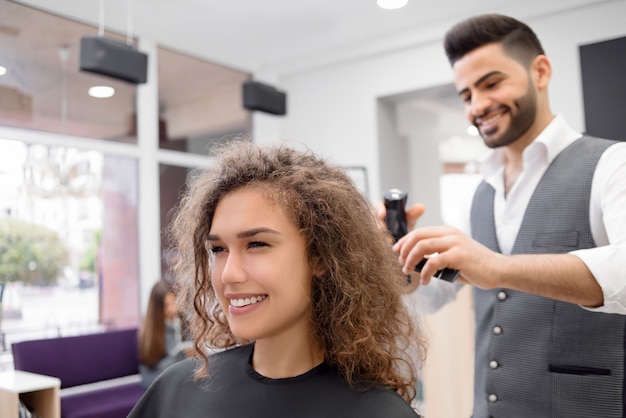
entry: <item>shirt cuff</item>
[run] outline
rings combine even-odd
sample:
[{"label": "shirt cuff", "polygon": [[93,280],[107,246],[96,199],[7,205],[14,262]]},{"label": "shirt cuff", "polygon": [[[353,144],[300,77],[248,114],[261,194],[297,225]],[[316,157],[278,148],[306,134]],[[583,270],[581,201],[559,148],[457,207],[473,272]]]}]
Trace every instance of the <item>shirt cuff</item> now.
[{"label": "shirt cuff", "polygon": [[602,289],[604,300],[603,306],[596,308],[591,308],[583,307],[584,309],[595,312],[626,314],[626,249],[624,246],[612,245],[574,251],[570,253],[580,258],[590,271]]}]

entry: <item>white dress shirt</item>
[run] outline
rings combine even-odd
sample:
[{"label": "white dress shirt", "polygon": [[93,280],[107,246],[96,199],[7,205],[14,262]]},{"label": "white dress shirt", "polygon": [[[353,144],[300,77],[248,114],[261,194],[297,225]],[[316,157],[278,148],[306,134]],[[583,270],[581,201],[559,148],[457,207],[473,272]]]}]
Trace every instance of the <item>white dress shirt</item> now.
[{"label": "white dress shirt", "polygon": [[[590,205],[590,225],[596,248],[573,251],[587,266],[601,287],[604,295],[604,306],[589,310],[610,313],[626,314],[626,141],[609,147],[599,159],[592,182]],[[502,149],[493,149],[480,163],[480,174],[495,189],[494,212],[497,237],[502,254],[510,254],[532,194],[549,165],[561,151],[582,135],[571,129],[562,116],[557,115],[538,137],[523,152],[523,170],[505,199],[503,178],[504,164]],[[462,285],[449,283],[433,279],[428,286],[422,286],[412,294],[413,302],[421,306],[423,311],[432,312],[454,299],[458,290]],[[470,215],[471,200],[465,205],[458,205],[464,212],[459,225],[453,225],[467,234],[471,234]]]}]

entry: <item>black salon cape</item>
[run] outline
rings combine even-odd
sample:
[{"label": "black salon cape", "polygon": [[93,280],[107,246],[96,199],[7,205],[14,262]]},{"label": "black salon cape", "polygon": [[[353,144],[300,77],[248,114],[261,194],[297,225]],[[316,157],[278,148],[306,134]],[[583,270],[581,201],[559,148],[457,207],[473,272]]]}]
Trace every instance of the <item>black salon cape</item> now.
[{"label": "black salon cape", "polygon": [[418,416],[408,403],[394,391],[384,388],[376,388],[363,392],[354,391],[339,377],[336,369],[322,364],[303,374],[292,378],[272,379],[262,376],[250,367],[254,345],[250,344],[211,355],[209,361],[211,377],[194,381],[193,374],[197,363],[190,359],[179,362],[164,371],[147,391],[130,413],[129,418],[273,418],[332,418],[414,418]]}]

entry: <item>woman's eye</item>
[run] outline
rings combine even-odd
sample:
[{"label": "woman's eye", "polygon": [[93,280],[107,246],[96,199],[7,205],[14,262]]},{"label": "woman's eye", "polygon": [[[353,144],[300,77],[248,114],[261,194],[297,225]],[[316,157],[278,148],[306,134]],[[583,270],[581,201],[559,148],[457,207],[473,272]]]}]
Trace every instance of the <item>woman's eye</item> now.
[{"label": "woman's eye", "polygon": [[258,241],[253,241],[248,244],[249,249],[250,248],[256,248],[263,247],[267,246],[267,243],[262,242]]},{"label": "woman's eye", "polygon": [[211,246],[210,249],[211,252],[215,254],[215,253],[219,253],[225,251],[224,247],[218,246]]}]

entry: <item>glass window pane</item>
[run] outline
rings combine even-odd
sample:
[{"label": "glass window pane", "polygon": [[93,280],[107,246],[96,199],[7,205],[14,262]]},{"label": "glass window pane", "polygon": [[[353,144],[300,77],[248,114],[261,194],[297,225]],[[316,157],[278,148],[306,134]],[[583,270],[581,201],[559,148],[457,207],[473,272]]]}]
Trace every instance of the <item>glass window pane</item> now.
[{"label": "glass window pane", "polygon": [[102,201],[103,208],[102,251],[99,261],[100,287],[100,321],[108,327],[117,328],[136,327],[139,323],[139,271],[138,226],[138,160],[131,158],[105,155],[103,163]]},{"label": "glass window pane", "polygon": [[3,336],[0,354],[7,352],[14,341],[78,334],[102,329],[137,326],[139,321],[139,296],[137,224],[137,161],[133,158],[104,155],[100,152],[0,139],[0,281],[4,287],[0,328]]},{"label": "glass window pane", "polygon": [[182,195],[186,190],[186,180],[188,175],[192,169],[166,164],[159,164],[160,180],[160,189],[161,235],[162,239],[161,246],[162,250],[161,271],[162,277],[168,281],[173,279],[169,270],[174,255],[169,252],[170,245],[168,241],[165,233],[171,221],[172,211],[178,203]]},{"label": "glass window pane", "polygon": [[[79,70],[79,58],[80,40],[82,36],[98,36],[98,28],[50,14],[12,2],[0,1],[0,66],[5,69],[0,71],[0,96],[0,125],[123,142],[137,142],[134,130],[136,86],[125,82]],[[110,98],[93,98],[88,93],[90,87],[102,85],[112,87],[116,91]],[[105,36],[125,42],[125,37],[106,33]]]},{"label": "glass window pane", "polygon": [[243,108],[242,95],[242,84],[250,78],[249,74],[189,56],[164,48],[158,48],[159,103],[160,117],[160,148],[200,154],[206,154],[211,143],[225,137],[251,135],[251,113]]}]

